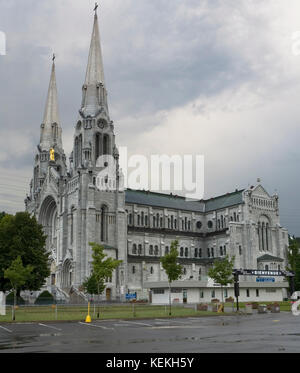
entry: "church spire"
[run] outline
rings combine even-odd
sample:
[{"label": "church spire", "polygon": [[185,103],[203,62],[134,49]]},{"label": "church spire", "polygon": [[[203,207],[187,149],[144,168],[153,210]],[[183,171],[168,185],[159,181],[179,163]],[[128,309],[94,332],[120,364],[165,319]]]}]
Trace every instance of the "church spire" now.
[{"label": "church spire", "polygon": [[56,145],[62,150],[62,141],[61,132],[62,132],[60,124],[58,106],[57,90],[55,68],[55,55],[53,55],[52,61],[52,65],[50,81],[48,91],[47,99],[45,109],[43,122],[41,128],[41,135],[40,146],[42,150],[48,150]]},{"label": "church spire", "polygon": [[98,6],[96,2],[93,29],[91,39],[88,61],[85,79],[85,82],[83,86],[83,97],[81,110],[81,114],[85,117],[93,117],[97,115],[104,108],[108,112],[105,85],[103,63],[101,47],[100,36],[98,21],[97,10]]}]

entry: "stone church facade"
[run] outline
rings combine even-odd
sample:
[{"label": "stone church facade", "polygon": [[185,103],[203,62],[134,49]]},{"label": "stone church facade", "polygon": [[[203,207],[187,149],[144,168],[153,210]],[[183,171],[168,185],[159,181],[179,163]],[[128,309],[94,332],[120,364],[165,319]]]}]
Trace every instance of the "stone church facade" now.
[{"label": "stone church facade", "polygon": [[[175,283],[172,295],[173,301],[186,302],[208,301],[219,296],[219,290],[207,275],[207,270],[216,258],[235,255],[235,268],[285,269],[286,263],[285,253],[288,243],[288,231],[280,226],[278,196],[268,194],[261,184],[207,200],[190,201],[178,196],[129,189],[123,190],[120,186],[119,154],[115,142],[114,122],[110,119],[104,75],[97,12],[94,21],[85,80],[82,89],[82,101],[75,129],[73,148],[68,165],[62,142],[62,131],[59,115],[54,59],[52,66],[50,81],[39,143],[34,162],[34,170],[29,193],[25,200],[26,210],[35,216],[42,225],[47,236],[47,249],[51,254],[51,275],[45,286],[58,298],[69,300],[71,293],[85,298],[80,286],[91,271],[91,241],[104,245],[107,254],[123,262],[107,281],[103,299],[124,301],[126,293],[136,293],[138,299],[147,299],[155,303],[167,302],[167,278],[158,259],[169,251],[172,240],[179,240],[179,261],[184,267],[183,277]],[[272,283],[261,283],[250,277],[241,276],[241,297],[247,299],[281,299],[286,296],[287,283],[280,276]],[[114,159],[115,171],[112,182],[116,188],[109,188],[105,160],[106,156]],[[98,174],[104,171],[104,188],[97,188]],[[234,294],[230,286],[226,291],[227,297]]]}]

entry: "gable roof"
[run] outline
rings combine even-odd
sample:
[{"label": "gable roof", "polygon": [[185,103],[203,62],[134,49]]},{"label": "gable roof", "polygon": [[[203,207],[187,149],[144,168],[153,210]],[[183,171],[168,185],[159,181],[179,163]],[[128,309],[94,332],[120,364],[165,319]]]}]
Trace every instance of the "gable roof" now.
[{"label": "gable roof", "polygon": [[205,211],[207,212],[232,206],[235,205],[242,204],[243,202],[243,190],[238,191],[237,189],[237,191],[216,197],[205,201]]},{"label": "gable roof", "polygon": [[125,202],[127,203],[151,206],[165,208],[169,208],[181,210],[198,212],[202,212],[202,213],[224,208],[235,205],[243,203],[243,190],[237,191],[213,198],[206,200],[195,200],[187,199],[181,196],[177,196],[170,194],[157,193],[148,191],[137,190],[127,189],[125,192]]},{"label": "gable roof", "polygon": [[148,191],[136,190],[127,189],[125,192],[125,202],[128,203],[146,205],[150,206],[166,208],[170,208],[189,211],[200,212],[204,212],[204,202],[197,200],[188,200],[184,198],[186,197],[172,195],[170,194],[156,193]]},{"label": "gable roof", "polygon": [[284,260],[284,259],[270,255],[271,254],[265,254],[257,258],[258,263],[259,262],[266,261],[272,261],[283,262]]}]

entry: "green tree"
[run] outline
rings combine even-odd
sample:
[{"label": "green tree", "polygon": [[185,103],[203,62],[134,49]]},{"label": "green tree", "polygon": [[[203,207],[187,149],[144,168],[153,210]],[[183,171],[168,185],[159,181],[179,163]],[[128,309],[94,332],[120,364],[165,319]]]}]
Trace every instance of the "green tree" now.
[{"label": "green tree", "polygon": [[168,278],[169,288],[169,315],[171,315],[171,284],[172,282],[177,280],[181,277],[183,269],[181,265],[177,263],[178,259],[178,240],[176,240],[171,242],[170,252],[161,258],[160,260]]},{"label": "green tree", "polygon": [[34,268],[26,281],[18,290],[19,293],[22,290],[39,290],[44,284],[46,279],[50,274],[49,257],[50,253],[46,252],[46,237],[44,234],[42,226],[38,224],[35,218],[26,212],[19,212],[14,215],[10,215],[6,214],[0,221],[0,291],[7,291],[11,289],[11,284],[9,280],[4,277],[4,269],[9,267],[13,261],[20,255],[24,266],[30,265]]},{"label": "green tree", "polygon": [[223,259],[217,259],[214,263],[212,267],[208,269],[208,276],[212,278],[215,282],[215,283],[220,284],[221,288],[221,295],[222,299],[223,311],[224,313],[224,304],[223,287],[233,282],[233,274],[234,263],[235,257],[232,257],[230,260],[228,255]]},{"label": "green tree", "polygon": [[13,315],[12,319],[15,320],[15,310],[17,294],[18,289],[20,289],[26,282],[30,277],[33,270],[33,266],[29,265],[25,266],[23,266],[22,260],[20,256],[18,256],[11,264],[8,268],[4,270],[4,278],[5,278],[9,280],[14,293],[14,300]]},{"label": "green tree", "polygon": [[0,222],[2,219],[6,214],[4,211],[2,212],[0,212]]},{"label": "green tree", "polygon": [[[93,272],[91,275],[85,279],[85,280],[82,285],[86,293],[93,295],[98,293],[98,286],[97,281]],[[103,289],[101,285],[99,289],[100,293],[100,294],[104,291],[105,285]]]},{"label": "green tree", "polygon": [[[105,283],[106,279],[112,277],[113,272],[122,262],[122,260],[117,260],[110,257],[104,253],[104,246],[92,242],[88,244],[92,247],[92,273],[85,281],[82,285],[85,290],[88,294],[98,294],[98,308],[99,306],[99,300],[100,294],[102,294],[105,288]],[[99,317],[99,307],[98,309],[98,319]]]},{"label": "green tree", "polygon": [[[298,240],[290,236],[289,241],[289,246],[287,250],[287,259],[288,265],[286,269],[295,273],[294,282],[295,286],[295,290],[300,290],[300,251],[299,244]],[[291,289],[291,278],[289,277],[290,291]]]}]

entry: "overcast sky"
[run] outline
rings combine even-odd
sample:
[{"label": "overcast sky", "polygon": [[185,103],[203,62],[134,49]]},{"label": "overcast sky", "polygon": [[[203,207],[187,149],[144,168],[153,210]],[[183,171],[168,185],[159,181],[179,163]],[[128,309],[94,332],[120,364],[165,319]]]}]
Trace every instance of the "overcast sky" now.
[{"label": "overcast sky", "polygon": [[[300,0],[146,0],[102,0],[99,15],[106,85],[108,90],[110,114],[115,124],[117,146],[127,146],[131,154],[203,154],[205,158],[205,198],[252,186],[259,176],[269,194],[279,193],[281,224],[300,237],[300,217],[299,174],[300,154],[299,140],[300,130]],[[84,79],[93,20],[94,1],[78,0],[0,0],[0,31],[5,33],[7,41],[6,56],[0,56],[0,209],[13,213],[24,208],[24,201],[32,174],[33,161],[39,139],[50,74],[52,52],[57,53],[56,66],[60,113],[65,153],[69,156],[72,149],[74,126],[77,120],[81,101],[81,89]]]}]

